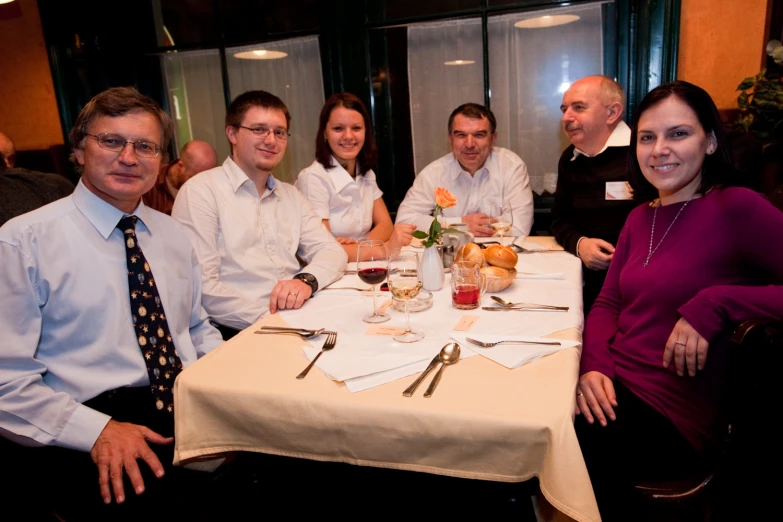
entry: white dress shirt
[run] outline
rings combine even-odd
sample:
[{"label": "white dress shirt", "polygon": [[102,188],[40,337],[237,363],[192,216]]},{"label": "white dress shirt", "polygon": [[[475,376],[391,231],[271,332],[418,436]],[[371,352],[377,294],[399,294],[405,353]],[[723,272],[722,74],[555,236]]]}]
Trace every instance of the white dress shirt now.
[{"label": "white dress shirt", "polygon": [[[243,330],[268,312],[271,291],[279,281],[289,279],[301,272],[313,274],[321,289],[340,277],[347,263],[347,257],[341,245],[335,241],[302,194],[292,185],[281,182],[270,175],[264,193],[259,196],[256,185],[229,156],[222,166],[203,172],[187,181],[179,191],[171,215],[185,225],[203,269],[203,306],[216,323]],[[308,264],[302,268],[297,258]]]},{"label": "white dress shirt", "polygon": [[482,203],[491,199],[507,201],[512,206],[513,220],[512,236],[527,237],[532,227],[533,219],[533,198],[526,166],[519,156],[509,150],[494,146],[483,166],[472,175],[464,170],[451,152],[430,164],[422,170],[407,193],[398,210],[396,222],[415,224],[418,230],[428,231],[432,221],[432,213],[435,207],[434,190],[439,187],[447,188],[457,199],[457,204],[453,207],[443,210],[442,214],[447,224],[460,223],[462,217],[469,214],[482,212]]},{"label": "white dress shirt", "polygon": [[371,170],[354,178],[342,167],[336,159],[332,158],[333,168],[327,170],[317,160],[300,172],[295,185],[303,193],[318,216],[329,221],[329,226],[333,236],[360,239],[364,238],[373,227],[372,214],[374,202],[383,195],[377,185],[375,173]]},{"label": "white dress shirt", "polygon": [[[52,445],[89,452],[110,417],[80,404],[106,391],[122,387],[149,386],[148,372],[133,325],[129,297],[124,233],[115,227],[124,213],[93,194],[80,181],[72,195],[8,221],[0,230],[0,332],[0,427],[11,439],[26,445]],[[155,277],[173,341],[184,367],[223,342],[219,332],[211,326],[201,303],[201,267],[182,227],[169,217],[139,203],[133,214],[139,218],[136,228],[137,239]]]}]

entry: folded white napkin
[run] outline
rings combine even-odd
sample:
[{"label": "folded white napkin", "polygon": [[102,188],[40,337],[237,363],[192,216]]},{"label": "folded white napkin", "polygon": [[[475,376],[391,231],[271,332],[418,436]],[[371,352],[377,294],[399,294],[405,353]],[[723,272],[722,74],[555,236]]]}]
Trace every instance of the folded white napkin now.
[{"label": "folded white napkin", "polygon": [[[466,347],[471,351],[511,369],[518,368],[524,364],[535,360],[543,356],[548,355],[557,351],[578,346],[581,342],[558,339],[512,335],[486,334],[452,334],[452,338],[458,341],[462,347]],[[503,340],[513,340],[535,342],[561,342],[560,346],[553,345],[519,344],[499,344],[490,348],[484,348],[468,342],[466,336],[484,342],[493,342]]]},{"label": "folded white napkin", "polygon": [[514,243],[515,245],[528,251],[547,251],[551,249],[531,241],[526,241],[527,238],[515,238]]},{"label": "folded white napkin", "polygon": [[564,280],[565,278],[564,274],[560,272],[546,273],[531,273],[517,272],[515,279],[545,279]]},{"label": "folded white napkin", "polygon": [[[425,370],[435,355],[433,354],[424,360],[409,364],[393,369],[351,379],[346,379],[344,382],[349,391],[353,393],[392,382],[410,376],[415,375]],[[470,350],[461,350],[460,360],[472,357],[478,354]],[[404,382],[404,387],[401,383],[400,393],[409,386],[412,380]],[[428,380],[434,377],[434,371],[425,379]],[[465,345],[460,343],[461,348]],[[423,382],[420,388],[424,386]]]},{"label": "folded white napkin", "polygon": [[[339,296],[365,296],[372,297],[372,293],[371,289],[366,290],[355,290],[346,288],[334,287],[335,288],[330,287],[326,289],[322,289],[319,293],[323,293],[324,295]],[[388,292],[382,292],[378,290],[379,297],[381,297],[385,294],[388,294]]]}]

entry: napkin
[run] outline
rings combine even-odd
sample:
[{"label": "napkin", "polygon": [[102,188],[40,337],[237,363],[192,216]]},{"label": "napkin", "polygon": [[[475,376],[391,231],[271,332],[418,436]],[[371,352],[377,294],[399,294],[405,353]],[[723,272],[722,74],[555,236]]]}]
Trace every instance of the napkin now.
[{"label": "napkin", "polygon": [[545,279],[564,280],[565,278],[564,274],[560,272],[546,273],[531,273],[517,272],[515,279]]},{"label": "napkin", "polygon": [[[371,289],[364,290],[360,291],[346,288],[334,287],[327,287],[327,289],[322,289],[319,293],[323,293],[324,295],[339,296],[365,296],[372,297],[373,295]],[[384,291],[378,290],[379,297],[384,295]]]},{"label": "napkin", "polygon": [[[346,379],[344,382],[349,391],[353,393],[392,382],[424,371],[431,361],[435,354],[424,360],[409,364],[393,369],[351,379]],[[469,350],[461,350],[460,360],[472,357],[478,354]],[[412,380],[406,383],[400,389],[400,393],[411,384]],[[425,380],[433,378],[436,368]],[[460,343],[462,349],[466,343]],[[420,388],[424,387],[425,383],[421,384]]]},{"label": "napkin", "polygon": [[578,341],[526,336],[490,334],[468,334],[471,338],[486,342],[493,342],[503,340],[509,340],[550,342],[555,341],[560,342],[561,346],[551,345],[500,344],[490,348],[484,348],[468,342],[465,335],[452,334],[452,338],[458,341],[462,347],[466,347],[471,351],[511,369],[517,368],[525,364],[552,353],[580,345]]}]

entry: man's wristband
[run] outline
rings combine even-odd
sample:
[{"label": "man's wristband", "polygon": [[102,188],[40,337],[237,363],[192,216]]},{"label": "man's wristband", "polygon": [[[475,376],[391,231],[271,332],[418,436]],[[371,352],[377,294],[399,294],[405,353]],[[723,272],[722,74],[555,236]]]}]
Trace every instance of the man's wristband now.
[{"label": "man's wristband", "polygon": [[318,283],[316,278],[312,274],[306,273],[301,273],[294,276],[293,275],[293,279],[297,279],[301,281],[310,286],[311,290],[311,295],[317,291],[318,287]]}]

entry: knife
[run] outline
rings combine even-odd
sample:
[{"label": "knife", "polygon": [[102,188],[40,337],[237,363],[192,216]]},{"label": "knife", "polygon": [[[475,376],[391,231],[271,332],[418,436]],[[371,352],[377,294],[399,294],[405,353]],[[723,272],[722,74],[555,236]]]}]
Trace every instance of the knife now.
[{"label": "knife", "polygon": [[492,311],[546,311],[550,312],[563,311],[568,311],[570,307],[553,307],[549,308],[529,307],[482,307],[483,310]]},{"label": "knife", "polygon": [[428,366],[423,372],[408,388],[403,391],[402,395],[405,397],[411,397],[417,388],[426,377],[440,362],[440,351],[432,360]]}]

